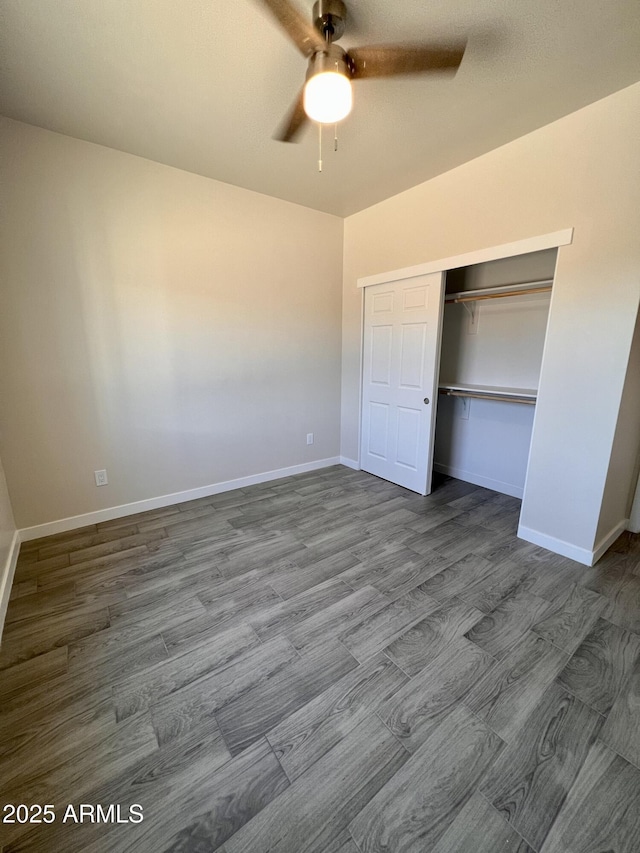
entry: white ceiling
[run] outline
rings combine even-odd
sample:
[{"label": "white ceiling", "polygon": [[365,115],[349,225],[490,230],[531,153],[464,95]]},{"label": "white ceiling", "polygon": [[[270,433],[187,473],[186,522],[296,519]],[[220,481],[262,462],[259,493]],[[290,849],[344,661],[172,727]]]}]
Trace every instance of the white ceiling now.
[{"label": "white ceiling", "polygon": [[[358,0],[346,0],[352,18],[340,45],[469,37],[467,52],[456,76],[356,82],[354,111],[340,126],[339,152],[334,155],[330,131],[325,131],[324,172],[317,173],[317,130],[311,126],[299,145],[276,142],[271,137],[302,83],[307,64],[256,0],[0,0],[0,114],[334,214],[348,215],[447,170],[639,80],[640,76],[640,3],[636,0]],[[292,0],[310,15],[313,0]]]}]

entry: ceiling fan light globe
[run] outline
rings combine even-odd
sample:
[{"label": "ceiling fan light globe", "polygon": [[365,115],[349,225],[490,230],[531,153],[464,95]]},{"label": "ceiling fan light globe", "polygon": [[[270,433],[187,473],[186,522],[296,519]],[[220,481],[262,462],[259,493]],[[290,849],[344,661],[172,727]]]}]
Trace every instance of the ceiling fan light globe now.
[{"label": "ceiling fan light globe", "polygon": [[334,71],[326,71],[314,75],[308,79],[304,89],[304,110],[309,118],[321,124],[334,124],[342,120],[351,112],[353,101],[351,82],[345,75]]}]

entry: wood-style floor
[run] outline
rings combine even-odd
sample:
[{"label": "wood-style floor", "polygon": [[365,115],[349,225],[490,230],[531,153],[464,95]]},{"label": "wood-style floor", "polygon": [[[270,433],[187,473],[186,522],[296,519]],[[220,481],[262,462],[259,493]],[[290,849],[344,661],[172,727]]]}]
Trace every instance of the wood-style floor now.
[{"label": "wood-style floor", "polygon": [[[23,545],[0,653],[0,804],[55,804],[56,821],[50,825],[0,824],[3,853],[97,853],[183,851],[187,853],[409,853],[638,853],[640,849],[640,540],[626,533],[593,570],[516,539],[519,501],[457,481],[446,480],[426,499],[361,472],[336,467],[103,524]],[[143,823],[62,823],[66,806],[119,804],[123,821],[132,803],[143,806]]]}]

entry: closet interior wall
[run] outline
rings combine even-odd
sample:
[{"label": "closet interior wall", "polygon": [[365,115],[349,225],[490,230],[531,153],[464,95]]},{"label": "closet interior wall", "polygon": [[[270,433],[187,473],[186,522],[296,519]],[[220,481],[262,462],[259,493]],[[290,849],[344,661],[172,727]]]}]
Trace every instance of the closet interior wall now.
[{"label": "closet interior wall", "polygon": [[[550,303],[550,291],[459,303],[445,303],[439,381],[439,385],[477,386],[481,388],[505,389],[505,393],[514,393],[514,389],[528,389],[533,402],[537,392]],[[433,470],[516,497],[522,497],[527,468],[535,405],[525,403],[452,396],[440,392],[438,401]],[[445,300],[452,294],[538,281],[552,282],[555,270],[557,250],[553,249],[447,271]]]}]

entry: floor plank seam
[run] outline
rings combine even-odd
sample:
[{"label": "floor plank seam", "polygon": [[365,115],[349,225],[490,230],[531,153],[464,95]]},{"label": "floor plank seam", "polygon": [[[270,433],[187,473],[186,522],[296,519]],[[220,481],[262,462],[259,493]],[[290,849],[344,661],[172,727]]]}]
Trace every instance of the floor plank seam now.
[{"label": "floor plank seam", "polygon": [[164,647],[165,651],[167,655],[167,659],[171,659],[171,655],[168,648],[162,632],[160,632],[159,635],[160,638]]},{"label": "floor plank seam", "polygon": [[[363,849],[360,846],[357,842],[350,830],[349,826],[347,826],[347,832],[350,840],[358,853],[364,853]],[[2,853],[2,851],[0,851],[0,853]]]},{"label": "floor plank seam", "polygon": [[[483,798],[490,808],[500,815],[501,819],[505,821],[513,831],[515,833],[536,853],[539,853],[540,848],[533,844],[519,831],[515,827],[508,819],[503,817],[501,813],[485,795],[482,790],[482,783],[480,782],[477,789],[479,796]],[[563,805],[566,798],[566,794],[562,801]],[[490,771],[488,769],[486,776]],[[562,805],[561,805],[558,813],[561,809]]]},{"label": "floor plank seam", "polygon": [[502,745],[496,758],[496,760],[499,756],[509,744],[491,725],[490,722],[488,722],[472,709],[465,701],[466,697],[476,685],[473,685],[458,702],[474,717],[484,726],[485,726],[502,741]]},{"label": "floor plank seam", "polygon": [[407,676],[408,680],[410,681],[418,675],[419,675],[424,667],[419,670],[412,676],[398,663],[386,652],[390,644],[388,646],[381,650],[381,653],[385,655],[403,674]]},{"label": "floor plank seam", "polygon": [[358,667],[363,665],[364,661],[360,661],[354,653],[354,652],[347,647],[343,642],[340,636],[337,636],[337,641],[354,660],[355,660]]},{"label": "floor plank seam", "polygon": [[398,742],[403,749],[410,757],[414,754],[408,748],[402,741],[400,737],[393,731],[385,720],[381,717],[379,708],[371,713],[376,716],[384,726],[390,733],[394,739]]},{"label": "floor plank seam", "polygon": [[[614,627],[619,628],[640,637],[640,628],[637,630],[631,628],[626,625],[622,625],[603,615],[598,618],[600,618],[607,622]],[[606,598],[608,602],[615,604],[614,600],[605,596],[602,596]]]},{"label": "floor plank seam", "polygon": [[[506,652],[501,658],[496,657],[495,655],[483,648],[473,640],[463,635],[464,639],[471,644],[476,648],[480,649],[483,653],[492,658],[495,664],[499,664],[503,662],[508,655]],[[520,638],[521,641],[531,632],[529,631]]]},{"label": "floor plank seam", "polygon": [[[336,578],[341,580],[352,592],[356,592],[358,589],[348,582],[348,581],[341,577],[342,576],[340,575],[345,573],[340,573],[342,574],[336,576]],[[356,555],[353,555],[355,559],[358,559]]]},{"label": "floor plank seam", "polygon": [[[269,587],[280,600],[284,604],[287,600],[268,582],[270,581],[265,581],[265,585]],[[247,573],[242,573],[245,574]]]},{"label": "floor plank seam", "polygon": [[[637,764],[629,758],[621,753],[613,746],[605,740],[599,735],[599,736],[595,739],[612,752],[616,754],[621,760],[632,767],[636,770],[640,772],[640,762]],[[603,732],[601,728],[600,733]]]},{"label": "floor plank seam", "polygon": [[245,626],[254,634],[257,639],[259,644],[264,646],[265,640],[262,639],[257,631],[250,621],[246,620],[239,623],[239,627]]},{"label": "floor plank seam", "polygon": [[[568,652],[552,640],[538,633],[533,626],[530,630],[530,632],[540,639],[541,639],[548,643],[560,651],[570,655],[571,658],[575,652]],[[549,615],[554,615],[553,613]]]},{"label": "floor plank seam", "polygon": [[[559,681],[560,672],[552,682],[557,684],[575,699],[583,704],[599,715],[605,722],[610,712],[611,708],[604,714],[596,708],[588,701],[583,697],[579,696],[576,692],[563,682]],[[622,685],[616,694],[614,701],[622,690]],[[554,648],[558,648],[556,645]],[[573,654],[570,659],[573,657]]]},{"label": "floor plank seam", "polygon": [[318,759],[311,764],[300,776],[292,779],[290,774],[287,772],[286,768],[282,763],[269,737],[270,732],[267,732],[264,737],[270,749],[283,772],[289,782],[289,787],[295,783],[296,778],[300,778],[314,766]]}]

